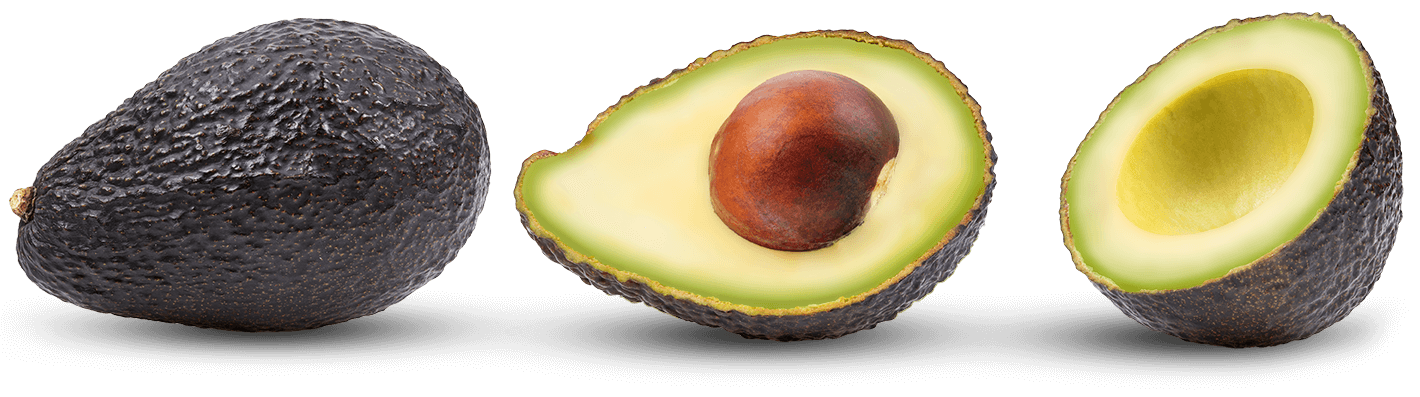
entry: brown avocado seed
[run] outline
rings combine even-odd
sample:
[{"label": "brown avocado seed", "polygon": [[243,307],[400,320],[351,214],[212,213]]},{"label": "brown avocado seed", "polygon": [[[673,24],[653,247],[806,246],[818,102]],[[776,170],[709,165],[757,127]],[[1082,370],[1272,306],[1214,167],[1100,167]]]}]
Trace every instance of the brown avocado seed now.
[{"label": "brown avocado seed", "polygon": [[802,70],[776,76],[755,87],[739,103],[720,128],[712,143],[710,158],[710,191],[713,208],[722,221],[738,235],[759,245],[776,250],[805,251],[828,247],[863,223],[886,164],[897,157],[899,142],[898,126],[886,105],[869,89],[849,77],[826,71]]}]

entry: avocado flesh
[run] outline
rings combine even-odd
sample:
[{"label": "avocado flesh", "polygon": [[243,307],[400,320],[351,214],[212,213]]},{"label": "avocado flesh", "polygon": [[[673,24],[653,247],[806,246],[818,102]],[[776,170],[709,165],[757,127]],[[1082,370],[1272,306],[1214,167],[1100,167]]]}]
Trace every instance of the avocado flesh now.
[{"label": "avocado flesh", "polygon": [[1304,85],[1293,76],[1273,70],[1249,69],[1220,75],[1189,91],[1156,115],[1142,130],[1126,156],[1117,184],[1118,202],[1126,218],[1144,231],[1164,235],[1185,235],[1215,229],[1244,216],[1273,195],[1295,168],[1305,150],[1312,127],[1313,115],[1312,100]]},{"label": "avocado flesh", "polygon": [[[986,188],[987,153],[973,114],[948,78],[913,53],[840,37],[809,36],[785,39],[751,47],[649,87],[604,116],[581,143],[561,155],[529,159],[520,186],[521,209],[538,225],[586,262],[592,261],[702,298],[717,309],[772,314],[815,312],[815,306],[840,306],[910,272],[913,265],[932,253],[967,216]],[[902,147],[884,193],[857,229],[830,247],[809,252],[785,252],[760,247],[734,234],[714,213],[709,198],[708,162],[710,141],[743,95],[770,77],[797,70],[821,70],[847,75],[875,92],[897,117]]]},{"label": "avocado flesh", "polygon": [[1349,38],[1328,25],[1305,19],[1279,19],[1243,25],[1186,44],[1120,95],[1080,148],[1068,178],[1069,226],[1082,261],[1103,282],[1128,292],[1190,288],[1223,276],[1258,259],[1299,235],[1331,200],[1351,161],[1368,118],[1370,77]]}]

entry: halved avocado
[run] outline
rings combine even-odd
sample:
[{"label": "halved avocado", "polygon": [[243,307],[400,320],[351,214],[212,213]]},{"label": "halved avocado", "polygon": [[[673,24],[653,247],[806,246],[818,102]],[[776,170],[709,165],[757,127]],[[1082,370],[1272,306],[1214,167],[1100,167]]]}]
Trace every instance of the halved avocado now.
[{"label": "halved avocado", "polygon": [[1064,239],[1076,265],[1122,311],[1145,326],[1189,341],[1232,347],[1269,346],[1305,338],[1344,318],[1368,293],[1381,272],[1401,219],[1401,151],[1394,118],[1380,75],[1353,32],[1326,15],[1284,14],[1232,22],[1207,30],[1176,48],[1115,98],[1080,145],[1063,178],[1061,216]]},{"label": "halved avocado", "polygon": [[[514,194],[526,229],[547,256],[605,292],[641,302],[682,319],[727,330],[746,337],[783,341],[834,338],[890,320],[949,276],[975,240],[994,186],[995,155],[978,106],[961,82],[940,63],[908,43],[853,31],[812,31],[780,37],[766,36],[714,53],[628,94],[592,122],[584,139],[563,154],[540,151],[525,160]],[[797,252],[765,248],[734,233],[716,214],[710,198],[710,155],[713,138],[745,95],[772,77],[803,70],[831,72],[848,77],[875,93],[895,117],[901,146],[861,224],[825,248]]]}]

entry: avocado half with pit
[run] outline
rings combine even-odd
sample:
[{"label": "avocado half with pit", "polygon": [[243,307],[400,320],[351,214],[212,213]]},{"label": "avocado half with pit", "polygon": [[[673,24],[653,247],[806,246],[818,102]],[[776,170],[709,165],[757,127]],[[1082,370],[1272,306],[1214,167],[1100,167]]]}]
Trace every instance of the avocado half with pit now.
[{"label": "avocado half with pit", "polygon": [[641,302],[679,318],[754,338],[783,341],[834,338],[892,319],[950,275],[975,240],[994,186],[994,153],[977,105],[961,82],[940,63],[908,43],[853,31],[814,31],[779,37],[766,36],[714,53],[628,94],[592,121],[583,140],[562,154],[541,150],[525,160],[514,194],[526,229],[548,257],[605,292]]},{"label": "avocado half with pit", "polygon": [[1065,242],[1076,265],[1122,311],[1145,326],[1189,341],[1232,347],[1269,346],[1305,338],[1344,318],[1372,289],[1392,248],[1401,214],[1401,153],[1394,117],[1380,77],[1366,51],[1350,30],[1325,15],[1288,14],[1235,21],[1206,31],[1176,48],[1115,98],[1080,145],[1062,180],[1061,219]]}]

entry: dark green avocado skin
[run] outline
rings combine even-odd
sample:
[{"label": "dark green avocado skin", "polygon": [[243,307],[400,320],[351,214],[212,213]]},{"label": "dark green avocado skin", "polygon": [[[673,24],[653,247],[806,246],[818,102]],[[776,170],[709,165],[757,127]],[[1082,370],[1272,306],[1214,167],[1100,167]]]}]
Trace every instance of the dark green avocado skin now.
[{"label": "dark green avocado skin", "polygon": [[470,235],[484,203],[489,181],[489,154],[480,112],[451,73],[420,49],[376,27],[343,21],[300,19],[263,25],[218,41],[181,60],[56,154],[37,174],[33,214],[19,225],[18,260],[29,278],[46,292],[81,307],[115,315],[237,331],[285,331],[315,328],[379,312],[439,275]]},{"label": "dark green avocado skin", "polygon": [[1378,111],[1370,118],[1358,155],[1357,163],[1343,188],[1318,218],[1294,240],[1243,270],[1198,287],[1154,293],[1127,293],[1096,283],[1096,287],[1127,315],[1147,327],[1193,342],[1237,348],[1271,346],[1309,337],[1347,316],[1369,293],[1378,279],[1393,245],[1401,218],[1402,164],[1401,147],[1393,113],[1379,73],[1375,71],[1372,104]]}]

